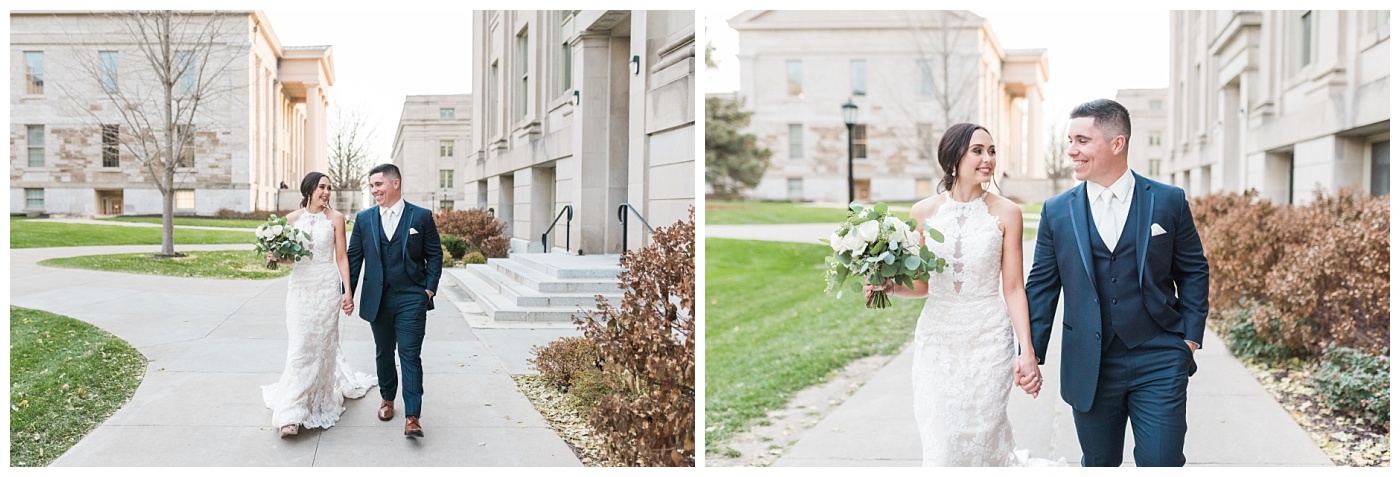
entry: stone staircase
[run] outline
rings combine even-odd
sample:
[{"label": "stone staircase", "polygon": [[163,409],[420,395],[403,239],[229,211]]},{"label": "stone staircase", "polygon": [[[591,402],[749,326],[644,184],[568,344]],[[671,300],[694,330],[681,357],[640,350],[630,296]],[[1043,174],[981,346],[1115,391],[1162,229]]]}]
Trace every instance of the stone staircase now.
[{"label": "stone staircase", "polygon": [[507,259],[490,259],[487,264],[469,265],[464,268],[444,268],[444,274],[470,297],[489,320],[487,324],[571,324],[574,315],[596,309],[596,295],[602,295],[614,306],[619,305],[623,296],[616,277],[622,268],[618,265],[619,255],[576,256],[559,253],[518,253]]}]

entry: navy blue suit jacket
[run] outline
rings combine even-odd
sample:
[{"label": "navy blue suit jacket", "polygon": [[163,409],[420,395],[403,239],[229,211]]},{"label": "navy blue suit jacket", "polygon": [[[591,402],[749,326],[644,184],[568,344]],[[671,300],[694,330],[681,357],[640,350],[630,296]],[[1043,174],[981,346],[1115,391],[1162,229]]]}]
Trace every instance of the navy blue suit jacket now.
[{"label": "navy blue suit jacket", "polygon": [[[351,291],[352,295],[358,285],[363,263],[364,286],[361,292],[359,316],[369,322],[375,321],[385,286],[384,268],[381,253],[381,244],[385,239],[379,206],[358,212],[348,245],[347,256],[349,262]],[[396,236],[403,233],[402,247],[398,252],[403,254],[406,271],[411,281],[436,296],[442,270],[442,249],[439,235],[431,211],[404,201],[404,208],[395,231]],[[430,300],[429,309],[433,306]]]},{"label": "navy blue suit jacket", "polygon": [[[1098,302],[1090,244],[1090,215],[1085,183],[1045,201],[1043,207],[1032,267],[1026,285],[1030,316],[1031,339],[1040,363],[1044,363],[1060,293],[1064,290],[1064,303],[1062,349],[1062,398],[1078,411],[1086,412],[1093,403],[1103,348],[1103,318]],[[1138,224],[1137,249],[1138,283],[1149,318],[1166,331],[1180,334],[1186,340],[1202,344],[1208,307],[1208,265],[1183,189],[1147,179],[1134,173],[1135,185],[1131,206]],[[1154,224],[1159,226],[1164,233],[1152,235]]]}]

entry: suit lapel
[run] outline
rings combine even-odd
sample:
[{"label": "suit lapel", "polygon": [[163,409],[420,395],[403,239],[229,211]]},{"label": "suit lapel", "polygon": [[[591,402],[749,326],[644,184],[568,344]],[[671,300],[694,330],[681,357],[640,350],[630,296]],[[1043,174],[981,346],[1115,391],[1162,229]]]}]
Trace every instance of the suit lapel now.
[{"label": "suit lapel", "polygon": [[1070,210],[1071,222],[1079,253],[1089,279],[1090,286],[1096,287],[1090,249],[1090,241],[1088,224],[1089,206],[1087,195],[1086,181],[1073,190]]},{"label": "suit lapel", "polygon": [[1152,213],[1155,207],[1155,197],[1149,182],[1133,172],[1136,183],[1133,202],[1134,212],[1137,216],[1138,227],[1137,240],[1137,256],[1140,287],[1144,275],[1146,254],[1151,235]]},{"label": "suit lapel", "polygon": [[404,263],[408,263],[408,258],[407,247],[409,235],[411,232],[412,215],[414,212],[414,207],[405,201],[404,209],[398,225],[396,229],[396,235],[403,234],[402,239],[402,250]]},{"label": "suit lapel", "polygon": [[373,213],[371,234],[374,238],[375,250],[380,250],[382,238],[384,235],[384,231],[381,214],[382,212],[382,207],[376,206]]}]

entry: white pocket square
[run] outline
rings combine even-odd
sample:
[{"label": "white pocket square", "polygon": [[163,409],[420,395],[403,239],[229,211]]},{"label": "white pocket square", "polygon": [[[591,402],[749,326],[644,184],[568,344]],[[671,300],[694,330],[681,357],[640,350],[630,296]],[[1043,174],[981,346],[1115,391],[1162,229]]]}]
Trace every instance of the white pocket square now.
[{"label": "white pocket square", "polygon": [[1155,237],[1156,236],[1161,235],[1166,233],[1166,230],[1157,223],[1153,223],[1151,226],[1151,235]]},{"label": "white pocket square", "polygon": [[[414,228],[410,227],[409,231],[410,235],[416,234],[420,233]],[[1158,229],[1154,229],[1154,231],[1156,230]],[[1155,231],[1154,234],[1156,233]]]}]

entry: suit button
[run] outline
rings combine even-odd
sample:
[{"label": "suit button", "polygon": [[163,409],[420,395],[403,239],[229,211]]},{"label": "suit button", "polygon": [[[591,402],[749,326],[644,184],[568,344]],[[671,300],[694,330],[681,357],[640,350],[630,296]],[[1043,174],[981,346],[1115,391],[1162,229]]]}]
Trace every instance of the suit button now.
[{"label": "suit button", "polygon": [[1116,256],[1111,256],[1110,259],[1110,261],[1116,261]]},{"label": "suit button", "polygon": [[1094,303],[1097,304],[1099,304],[1099,300],[1098,299],[1094,299]]},{"label": "suit button", "polygon": [[1112,305],[1116,305],[1118,304],[1118,300],[1114,299],[1110,301]]},{"label": "suit button", "polygon": [[1116,278],[1112,278],[1111,281],[1111,283],[1116,283],[1117,281],[1117,279]]},{"label": "suit button", "polygon": [[1101,340],[1101,336],[1099,332],[1096,332],[1095,335],[1095,339],[1097,340]]}]

